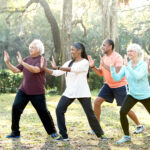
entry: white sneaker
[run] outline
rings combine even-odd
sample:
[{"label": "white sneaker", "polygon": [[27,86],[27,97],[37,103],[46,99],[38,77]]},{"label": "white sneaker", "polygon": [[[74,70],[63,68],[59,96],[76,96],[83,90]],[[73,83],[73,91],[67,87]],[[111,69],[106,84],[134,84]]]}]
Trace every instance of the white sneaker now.
[{"label": "white sneaker", "polygon": [[122,139],[116,142],[116,144],[120,144],[124,143],[129,142],[131,141],[131,137],[126,135],[122,138]]},{"label": "white sneaker", "polygon": [[134,130],[134,134],[138,134],[143,132],[144,130],[144,129],[143,125],[138,125],[135,131]]},{"label": "white sneaker", "polygon": [[69,141],[69,138],[64,138],[61,136],[56,139],[54,140],[57,141]]},{"label": "white sneaker", "polygon": [[91,129],[88,133],[88,134],[93,135],[96,133],[92,130]]}]

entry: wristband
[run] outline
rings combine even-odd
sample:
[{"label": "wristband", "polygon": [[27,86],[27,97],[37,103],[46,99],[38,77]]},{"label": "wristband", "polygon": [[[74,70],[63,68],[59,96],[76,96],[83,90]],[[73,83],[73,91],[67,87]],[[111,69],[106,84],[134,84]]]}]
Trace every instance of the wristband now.
[{"label": "wristband", "polygon": [[95,66],[90,67],[93,68],[95,68]]}]

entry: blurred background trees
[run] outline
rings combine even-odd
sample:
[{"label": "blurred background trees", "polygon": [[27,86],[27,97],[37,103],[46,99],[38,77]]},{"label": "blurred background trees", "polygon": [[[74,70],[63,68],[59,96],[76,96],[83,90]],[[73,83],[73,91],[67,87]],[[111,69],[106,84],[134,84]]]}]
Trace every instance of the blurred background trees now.
[{"label": "blurred background trees", "polygon": [[[143,1],[135,0],[88,0],[84,1],[78,0],[4,0],[0,0],[0,63],[1,61],[0,69],[6,69],[6,66],[3,60],[3,49],[9,52],[11,64],[17,65],[16,54],[17,51],[20,51],[23,57],[28,56],[28,46],[31,41],[36,38],[41,39],[45,46],[45,56],[48,62],[49,67],[51,67],[49,62],[53,54],[56,59],[57,63],[62,64],[71,58],[70,53],[70,44],[76,41],[79,41],[85,44],[87,52],[90,55],[96,60],[96,66],[100,65],[99,64],[99,54],[101,54],[100,48],[102,41],[106,38],[110,38],[114,40],[116,45],[115,49],[123,56],[126,52],[126,48],[129,43],[134,42],[140,44],[147,54],[149,54],[150,48],[150,40],[149,42],[150,34],[150,0],[141,0]],[[57,87],[59,91],[63,89],[64,85],[64,79],[54,78],[48,75],[47,78],[47,88],[52,88]],[[91,83],[96,84],[97,80],[93,81],[94,78],[92,73],[92,79]],[[95,88],[95,86],[90,84],[91,88]]]}]

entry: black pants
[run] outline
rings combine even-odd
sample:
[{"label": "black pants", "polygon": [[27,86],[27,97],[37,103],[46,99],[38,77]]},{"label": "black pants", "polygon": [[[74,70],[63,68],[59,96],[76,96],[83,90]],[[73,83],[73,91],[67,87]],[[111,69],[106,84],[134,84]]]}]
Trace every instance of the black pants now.
[{"label": "black pants", "polygon": [[129,112],[134,105],[138,102],[142,103],[149,113],[150,113],[150,98],[142,100],[138,100],[129,95],[128,95],[124,101],[124,102],[121,108],[120,113],[120,119],[123,131],[125,135],[129,135],[129,125],[127,117],[128,112]]},{"label": "black pants", "polygon": [[[56,109],[57,121],[60,134],[64,137],[62,138],[68,138],[67,131],[65,123],[65,117],[64,115],[67,110],[68,106],[76,99],[74,98],[70,98],[63,96],[62,96],[60,100]],[[88,121],[90,125],[90,126],[93,130],[97,136],[98,137],[99,137],[104,134],[104,133],[94,113],[92,109],[91,100],[91,98],[78,98],[78,99],[82,106],[85,112],[88,119]]]},{"label": "black pants", "polygon": [[55,133],[56,131],[55,126],[54,128],[54,123],[50,113],[47,108],[46,103],[45,94],[37,95],[27,95],[23,92],[20,89],[16,95],[12,108],[12,127],[11,125],[12,133],[13,131],[16,135],[20,135],[19,126],[20,117],[22,113],[29,101],[31,101],[32,104],[36,110],[44,126],[44,127],[48,134]]}]

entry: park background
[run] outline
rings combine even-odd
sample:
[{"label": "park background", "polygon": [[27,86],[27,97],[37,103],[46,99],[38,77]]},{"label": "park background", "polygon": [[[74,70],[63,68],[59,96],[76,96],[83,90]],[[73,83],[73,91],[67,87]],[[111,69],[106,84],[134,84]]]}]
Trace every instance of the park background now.
[{"label": "park background", "polygon": [[[142,149],[149,149],[150,136],[149,135],[149,115],[141,104],[139,104],[133,109],[139,118],[142,124],[144,124],[145,132],[140,135],[133,135],[133,143],[126,144],[118,147],[115,143],[122,135],[119,119],[119,109],[114,102],[114,104],[104,104],[102,110],[102,119],[101,124],[105,131],[107,136],[113,138],[105,143],[99,143],[95,136],[86,135],[89,129],[88,123],[79,103],[76,100],[73,105],[69,107],[66,117],[68,130],[71,140],[70,144],[55,144],[51,139],[47,138],[46,134],[38,117],[35,111],[29,103],[22,116],[20,126],[21,126],[22,136],[21,141],[14,141],[6,140],[5,136],[10,132],[11,118],[11,106],[17,90],[22,80],[22,74],[12,74],[7,68],[3,60],[3,51],[6,50],[10,56],[10,62],[15,65],[17,65],[16,52],[20,51],[23,58],[27,57],[29,55],[28,48],[33,39],[39,39],[44,43],[45,49],[45,57],[48,62],[48,67],[51,68],[50,62],[52,54],[55,57],[57,64],[61,65],[66,61],[71,59],[70,51],[70,47],[73,42],[80,41],[85,45],[87,54],[92,56],[96,61],[96,66],[99,67],[99,54],[103,55],[100,48],[103,40],[107,38],[113,39],[115,42],[115,50],[123,56],[126,52],[127,45],[131,43],[137,43],[141,46],[145,53],[145,56],[150,54],[150,0],[0,0],[0,104],[0,117],[1,121],[0,126],[0,149],[62,149]],[[46,92],[48,108],[51,112],[56,125],[57,125],[55,113],[55,109],[59,100],[60,96],[63,91],[65,86],[64,77],[58,77],[56,78],[46,74],[47,81],[46,84]],[[103,83],[103,78],[96,75],[90,69],[90,78],[89,83],[92,94],[92,100],[94,100]],[[133,122],[130,120],[131,130],[134,130],[135,126]]]}]

